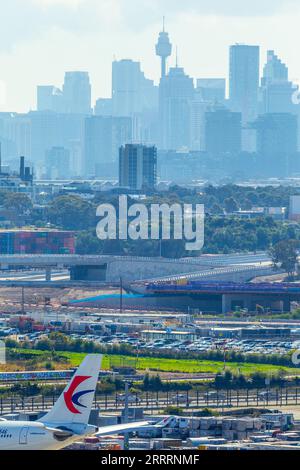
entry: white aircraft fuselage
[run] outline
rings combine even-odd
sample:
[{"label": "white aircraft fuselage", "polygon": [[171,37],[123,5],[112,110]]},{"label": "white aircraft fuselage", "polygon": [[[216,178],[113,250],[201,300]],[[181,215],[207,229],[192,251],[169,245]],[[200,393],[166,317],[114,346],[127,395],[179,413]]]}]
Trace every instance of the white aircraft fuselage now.
[{"label": "white aircraft fuselage", "polygon": [[62,437],[55,433],[55,429],[48,429],[43,423],[26,421],[22,422],[8,421],[0,421],[0,450],[59,450],[65,447],[79,438],[79,435],[71,435],[68,437]]}]

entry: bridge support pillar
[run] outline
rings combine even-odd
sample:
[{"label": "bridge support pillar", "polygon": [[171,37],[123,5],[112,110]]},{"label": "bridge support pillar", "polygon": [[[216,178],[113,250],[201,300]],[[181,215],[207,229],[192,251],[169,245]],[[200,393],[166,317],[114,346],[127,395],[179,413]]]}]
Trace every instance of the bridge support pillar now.
[{"label": "bridge support pillar", "polygon": [[282,302],[283,312],[290,312],[291,310],[291,304],[290,299],[284,299]]},{"label": "bridge support pillar", "polygon": [[247,309],[249,312],[251,309],[251,298],[247,296],[243,295],[239,295],[223,294],[222,297],[222,312],[223,314],[239,309]]},{"label": "bridge support pillar", "polygon": [[51,268],[46,268],[46,281],[49,282],[51,281]]},{"label": "bridge support pillar", "polygon": [[225,314],[230,311],[230,298],[225,294],[223,294],[222,297],[222,313]]}]

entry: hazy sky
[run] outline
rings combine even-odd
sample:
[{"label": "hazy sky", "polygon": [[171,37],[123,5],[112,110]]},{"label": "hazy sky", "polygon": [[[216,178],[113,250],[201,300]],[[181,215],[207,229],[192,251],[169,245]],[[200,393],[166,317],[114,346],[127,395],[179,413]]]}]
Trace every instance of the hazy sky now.
[{"label": "hazy sky", "polygon": [[[25,111],[35,108],[35,89],[37,84],[53,84],[60,87],[66,70],[86,70],[90,72],[93,89],[93,98],[110,96],[111,63],[114,56],[119,59],[130,58],[141,61],[147,77],[158,80],[160,70],[159,61],[155,55],[154,48],[164,15],[172,43],[178,46],[180,64],[192,77],[223,77],[228,75],[228,46],[236,42],[261,45],[261,59],[264,64],[267,49],[274,49],[290,69],[290,78],[300,82],[300,55],[298,49],[300,42],[300,0],[205,0],[0,0],[0,110]],[[6,88],[6,99],[4,99],[3,83]],[[174,64],[174,56],[169,63]]]}]

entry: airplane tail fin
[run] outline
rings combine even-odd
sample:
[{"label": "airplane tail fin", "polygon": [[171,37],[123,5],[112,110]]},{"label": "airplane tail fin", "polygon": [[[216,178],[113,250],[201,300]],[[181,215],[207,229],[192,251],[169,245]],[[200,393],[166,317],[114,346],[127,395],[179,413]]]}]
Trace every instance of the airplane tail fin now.
[{"label": "airplane tail fin", "polygon": [[49,412],[42,418],[38,420],[48,426],[67,429],[73,432],[81,434],[87,428],[91,409],[97,384],[102,361],[102,355],[96,354],[92,355],[87,355],[79,367],[50,412]]}]

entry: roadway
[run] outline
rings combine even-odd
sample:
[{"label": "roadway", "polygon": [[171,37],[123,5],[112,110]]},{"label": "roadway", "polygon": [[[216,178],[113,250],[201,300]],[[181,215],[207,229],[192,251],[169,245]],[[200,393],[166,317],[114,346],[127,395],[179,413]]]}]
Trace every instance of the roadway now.
[{"label": "roadway", "polygon": [[[0,271],[0,282],[9,281],[27,281],[25,282],[34,281],[46,281],[46,276],[45,271],[34,270],[34,271],[11,272],[11,271],[5,273]],[[69,280],[70,276],[69,271],[66,270],[62,271],[53,271],[51,274],[51,281],[62,281]]]},{"label": "roadway", "polygon": [[256,263],[248,265],[236,265],[230,266],[218,267],[211,269],[202,270],[197,272],[189,273],[183,273],[178,275],[164,276],[156,277],[151,279],[147,279],[143,282],[155,282],[159,281],[170,282],[174,281],[187,280],[191,281],[211,279],[218,278],[227,275],[238,276],[238,278],[241,274],[245,274],[250,279],[258,275],[262,276],[263,275],[274,274],[274,271],[270,263],[271,262],[265,262],[261,263]]},{"label": "roadway", "polygon": [[185,264],[191,264],[217,266],[239,264],[257,264],[271,261],[270,257],[264,252],[259,253],[247,254],[213,255],[202,255],[198,257],[192,258],[171,259],[159,257],[144,257],[126,256],[104,255],[78,255],[42,254],[35,255],[33,254],[26,254],[0,255],[0,265],[34,266],[51,267],[58,265],[68,267],[74,265],[100,265],[112,261],[129,261],[150,262],[157,261],[168,264],[176,264],[179,262]]}]

